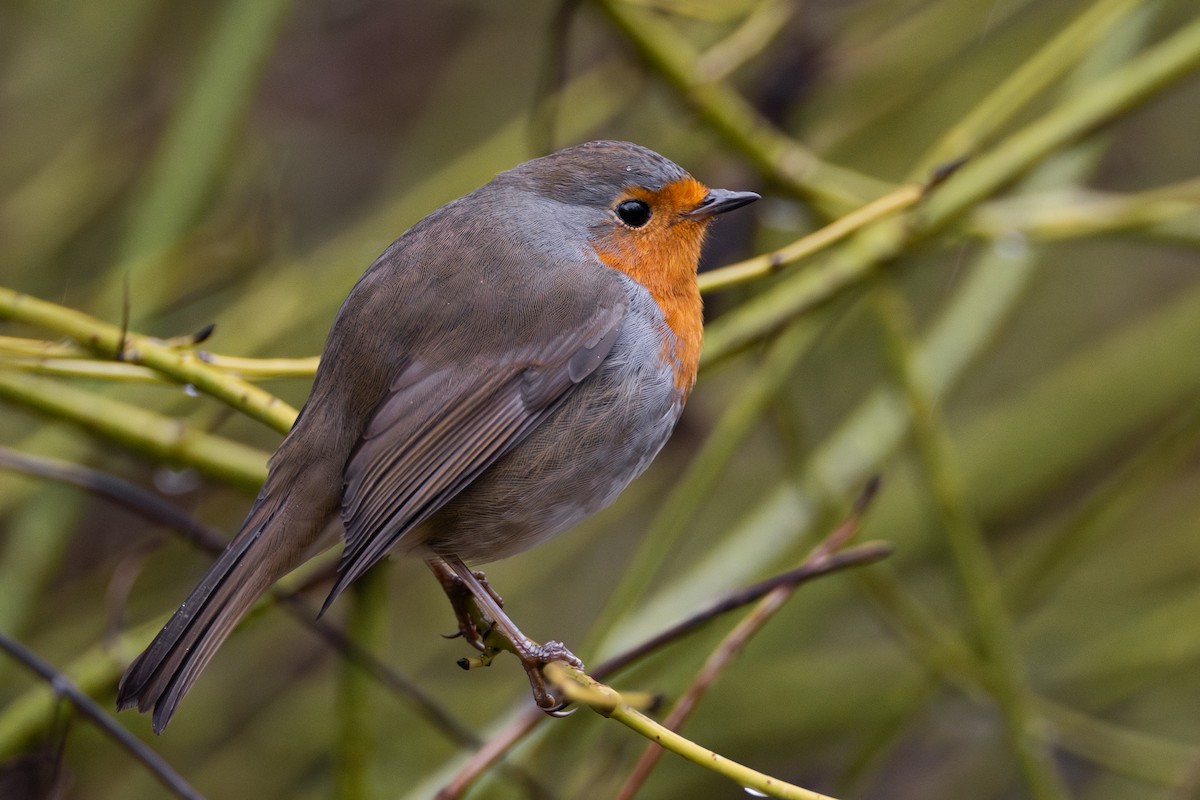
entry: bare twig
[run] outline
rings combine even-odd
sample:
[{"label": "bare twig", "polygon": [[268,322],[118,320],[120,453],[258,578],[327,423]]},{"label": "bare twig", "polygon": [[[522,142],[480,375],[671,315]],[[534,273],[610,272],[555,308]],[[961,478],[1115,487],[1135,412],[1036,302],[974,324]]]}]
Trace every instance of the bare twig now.
[{"label": "bare twig", "polygon": [[212,553],[219,553],[226,544],[217,530],[201,523],[171,503],[139,486],[99,470],[68,462],[18,452],[0,445],[0,469],[7,469],[77,487],[151,521],[169,528],[199,548]]},{"label": "bare twig", "polygon": [[37,326],[74,340],[92,352],[120,361],[149,367],[181,384],[189,385],[284,433],[289,430],[297,414],[295,409],[263,389],[208,365],[191,350],[182,350],[150,337],[133,333],[120,326],[112,325],[80,311],[23,294],[6,287],[0,287],[0,319],[11,319]]},{"label": "bare twig", "polygon": [[[198,521],[146,489],[101,471],[69,463],[22,454],[0,445],[0,468],[6,468],[81,488],[180,534],[190,543],[207,553],[220,553],[226,543],[219,531]],[[343,659],[407,702],[438,731],[458,745],[476,750],[485,744],[468,726],[459,720],[415,683],[360,645],[342,630],[326,620],[317,620],[315,611],[301,597],[307,586],[293,591],[274,590],[271,595],[294,619],[314,633]],[[549,793],[524,771],[514,767],[505,769],[506,774],[534,797],[546,797]],[[317,575],[318,582],[328,582],[330,575]]]},{"label": "bare twig", "polygon": [[616,673],[662,648],[695,631],[714,618],[754,602],[780,588],[794,588],[815,578],[852,567],[867,565],[886,558],[892,551],[892,546],[884,542],[869,542],[831,555],[819,563],[808,563],[728,595],[702,610],[675,624],[643,642],[609,659],[592,671],[593,676],[600,678]]},{"label": "bare twig", "polygon": [[777,779],[727,758],[680,735],[643,714],[631,705],[620,693],[580,671],[559,662],[552,662],[546,667],[547,677],[571,700],[586,704],[602,715],[620,722],[644,737],[701,766],[727,778],[737,785],[755,792],[760,795],[795,800],[832,800],[827,796]]},{"label": "bare twig", "polygon": [[[689,687],[676,703],[662,724],[667,730],[678,731],[706,693],[733,658],[745,645],[783,606],[799,586],[799,582],[783,582],[768,591],[759,601],[755,608],[731,630],[709,656]],[[818,569],[827,564],[856,533],[863,513],[877,492],[879,484],[878,478],[873,478],[860,496],[847,519],[819,543],[800,566]],[[617,795],[618,800],[632,800],[651,772],[663,753],[663,748],[652,742],[646,747],[633,770]]]},{"label": "bare twig", "polygon": [[[853,530],[844,524],[823,541],[816,552],[826,553],[819,561],[806,562],[797,568],[729,594],[696,613],[645,641],[607,660],[589,672],[592,680],[606,679],[655,652],[693,632],[716,617],[759,600],[773,591],[796,587],[817,577],[852,567],[873,563],[886,557],[893,550],[889,544],[873,542],[836,552],[833,551],[846,541]],[[438,800],[453,800],[460,797],[488,770],[547,717],[538,708],[530,707],[513,719],[465,763],[437,795]],[[856,505],[856,514],[860,513],[864,504],[872,495],[877,484],[873,480]]]},{"label": "bare twig", "polygon": [[0,632],[0,648],[6,652],[16,661],[49,683],[57,695],[66,698],[107,736],[127,751],[176,796],[188,800],[203,800],[203,796],[189,784],[161,757],[114,720],[94,701],[78,689],[68,677],[16,641]]}]

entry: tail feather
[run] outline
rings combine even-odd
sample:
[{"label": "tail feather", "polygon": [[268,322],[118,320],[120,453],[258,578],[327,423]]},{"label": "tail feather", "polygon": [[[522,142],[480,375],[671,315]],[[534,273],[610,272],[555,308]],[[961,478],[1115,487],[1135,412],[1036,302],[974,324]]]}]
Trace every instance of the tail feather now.
[{"label": "tail feather", "polygon": [[154,706],[153,727],[156,733],[161,733],[174,713],[180,702],[219,647],[266,587],[252,591],[236,591],[214,614],[203,630],[196,635],[194,648],[186,653],[174,671]]},{"label": "tail feather", "polygon": [[142,712],[154,709],[153,726],[157,734],[165,728],[182,699],[228,635],[253,604],[274,582],[333,542],[339,533],[325,524],[336,514],[341,481],[310,465],[306,470],[289,471],[284,480],[274,473],[237,534],[149,646],[129,667],[118,685],[117,702],[119,710],[136,706]]},{"label": "tail feather", "polygon": [[117,704],[121,710],[135,706],[142,712],[154,709],[153,725],[156,734],[165,728],[183,696],[229,633],[261,593],[279,576],[265,574],[266,561],[253,552],[261,542],[263,532],[274,519],[274,513],[260,523],[244,529],[221,555],[144,652],[129,667],[118,685]]}]

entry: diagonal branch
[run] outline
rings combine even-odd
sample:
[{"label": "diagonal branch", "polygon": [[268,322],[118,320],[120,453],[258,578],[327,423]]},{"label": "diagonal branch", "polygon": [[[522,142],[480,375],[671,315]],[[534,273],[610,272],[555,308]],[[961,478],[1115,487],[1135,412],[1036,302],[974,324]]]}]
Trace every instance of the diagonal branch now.
[{"label": "diagonal branch", "polygon": [[107,736],[127,751],[176,796],[188,800],[203,800],[203,796],[189,784],[161,757],[114,720],[91,698],[79,690],[67,676],[16,641],[0,632],[0,649],[8,653],[13,659],[50,684],[56,694],[67,699],[86,717],[90,720]]},{"label": "diagonal branch", "polygon": [[620,693],[580,671],[559,662],[552,662],[546,666],[547,677],[571,700],[585,703],[602,715],[620,722],[644,737],[681,756],[732,781],[739,786],[765,796],[795,800],[833,800],[827,796],[783,781],[752,769],[712,751],[682,736],[638,711]]},{"label": "diagonal branch", "polygon": [[181,384],[188,385],[219,400],[278,431],[287,433],[298,412],[286,403],[268,392],[244,380],[211,367],[190,349],[182,349],[150,337],[131,333],[82,312],[24,294],[6,287],[0,287],[0,319],[10,319],[39,327],[70,338],[97,355],[151,368]]},{"label": "diagonal branch", "polygon": [[645,9],[619,0],[595,0],[595,4],[638,51],[639,55],[679,93],[708,124],[763,171],[795,194],[810,199],[832,215],[844,213],[890,190],[891,186],[848,169],[827,163],[772,124],[736,91],[720,80],[701,81],[696,79],[700,57],[689,40],[673,27]]},{"label": "diagonal branch", "polygon": [[[872,542],[843,550],[837,550],[849,537],[855,527],[843,524],[819,546],[812,556],[797,568],[726,595],[703,609],[645,641],[607,660],[586,674],[572,670],[571,680],[596,681],[606,679],[698,629],[716,617],[758,601],[776,591],[792,591],[800,585],[821,576],[852,567],[873,563],[886,557],[893,551],[890,545],[880,542]],[[469,759],[437,795],[438,800],[454,800],[463,796],[478,779],[547,717],[540,709],[529,706]],[[860,513],[866,500],[871,497],[875,483],[871,482],[856,505],[856,515]],[[631,716],[635,729],[644,727],[645,723]]]},{"label": "diagonal branch", "polygon": [[[669,731],[678,731],[725,668],[747,643],[784,605],[800,585],[798,581],[778,584],[763,596],[756,605],[723,639],[709,656],[689,687],[676,703],[662,724]],[[857,532],[863,514],[878,490],[879,479],[872,479],[860,496],[847,519],[819,543],[804,560],[798,569],[820,570],[840,554],[843,547]],[[617,796],[618,800],[632,800],[660,758],[663,749],[651,743],[646,748]]]}]

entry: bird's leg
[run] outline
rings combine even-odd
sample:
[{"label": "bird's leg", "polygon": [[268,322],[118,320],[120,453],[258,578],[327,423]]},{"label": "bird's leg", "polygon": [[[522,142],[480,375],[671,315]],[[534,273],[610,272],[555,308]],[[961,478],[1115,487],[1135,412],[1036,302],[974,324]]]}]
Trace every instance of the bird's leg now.
[{"label": "bird's leg", "polygon": [[[448,568],[456,581],[454,591],[460,593],[464,590],[474,598],[477,607],[483,616],[492,620],[493,630],[507,638],[526,672],[531,684],[534,698],[538,706],[549,713],[558,713],[564,706],[548,690],[542,668],[551,661],[562,661],[578,669],[583,669],[583,663],[560,642],[554,640],[541,645],[528,638],[505,613],[498,596],[486,583],[481,574],[472,570],[456,556],[440,562],[440,568]],[[455,611],[462,627],[461,606],[465,605],[465,596],[456,606]],[[430,564],[436,575],[442,580],[440,569]],[[457,603],[453,594],[447,588],[452,604]],[[471,643],[478,647],[483,644],[481,636],[477,643]],[[478,637],[478,630],[472,622],[471,626]],[[443,581],[444,588],[451,584]]]},{"label": "bird's leg", "polygon": [[[503,608],[504,604],[503,598],[492,588],[483,571],[479,570],[471,570],[471,573],[482,587],[495,602],[498,607]],[[454,576],[457,580],[457,575]]]},{"label": "bird's leg", "polygon": [[459,633],[465,641],[482,653],[486,650],[484,639],[471,613],[470,605],[473,595],[470,589],[443,559],[434,557],[425,560],[427,565],[441,585],[451,605],[455,615]]}]

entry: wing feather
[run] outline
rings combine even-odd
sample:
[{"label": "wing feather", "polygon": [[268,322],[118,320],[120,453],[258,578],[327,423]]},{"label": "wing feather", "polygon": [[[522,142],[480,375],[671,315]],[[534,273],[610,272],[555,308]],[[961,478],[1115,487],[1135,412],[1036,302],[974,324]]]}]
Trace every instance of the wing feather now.
[{"label": "wing feather", "polygon": [[337,580],[324,607],[370,567],[386,555],[409,531],[433,514],[518,443],[562,403],[574,387],[591,375],[608,355],[618,337],[628,306],[622,291],[594,309],[590,319],[538,349],[512,357],[504,364],[484,371],[469,363],[430,368],[416,356],[410,359],[371,418],[347,465],[343,506],[346,540]]}]

